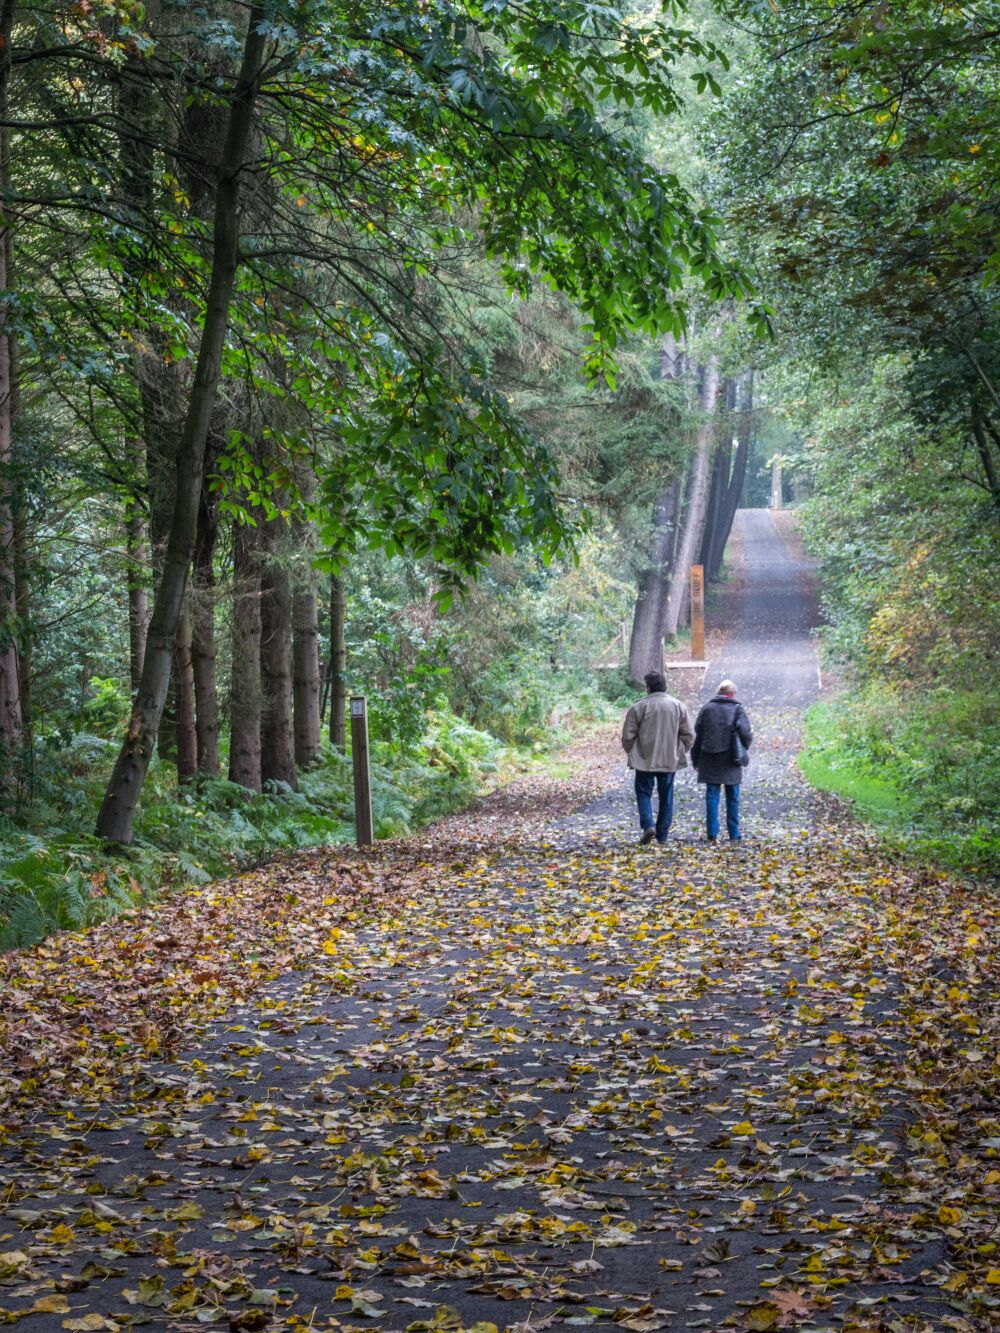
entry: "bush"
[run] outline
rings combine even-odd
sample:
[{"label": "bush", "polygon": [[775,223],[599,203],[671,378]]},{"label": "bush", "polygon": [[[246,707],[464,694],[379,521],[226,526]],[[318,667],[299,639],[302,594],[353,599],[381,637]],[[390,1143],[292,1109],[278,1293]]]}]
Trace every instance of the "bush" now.
[{"label": "bush", "polygon": [[842,696],[833,704],[816,705],[807,716],[806,746],[799,760],[804,773],[815,785],[853,800],[862,816],[872,822],[898,847],[967,874],[984,878],[1000,878],[1000,781],[993,758],[1000,744],[1000,707],[991,693],[940,687],[932,691],[907,690],[881,682]]}]

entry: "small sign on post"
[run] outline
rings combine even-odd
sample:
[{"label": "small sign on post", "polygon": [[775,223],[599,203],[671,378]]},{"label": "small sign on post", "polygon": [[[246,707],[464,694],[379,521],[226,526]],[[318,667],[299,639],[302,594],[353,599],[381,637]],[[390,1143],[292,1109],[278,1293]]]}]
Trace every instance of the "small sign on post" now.
[{"label": "small sign on post", "polygon": [[365,696],[351,696],[350,705],[352,759],[355,805],[356,839],[359,847],[372,845],[374,839],[371,803],[368,730],[367,704]]},{"label": "small sign on post", "polygon": [[691,640],[691,660],[701,662],[705,657],[704,586],[703,566],[694,564],[690,569]]}]

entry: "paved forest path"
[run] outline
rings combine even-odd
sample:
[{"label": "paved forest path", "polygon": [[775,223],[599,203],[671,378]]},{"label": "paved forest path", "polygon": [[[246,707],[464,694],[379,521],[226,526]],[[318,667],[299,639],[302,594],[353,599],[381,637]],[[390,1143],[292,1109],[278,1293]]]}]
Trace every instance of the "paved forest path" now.
[{"label": "paved forest path", "polygon": [[[705,684],[724,671],[737,679],[759,732],[747,790],[749,842],[740,853],[700,843],[700,809],[690,777],[682,778],[675,839],[665,852],[638,848],[628,784],[614,765],[608,791],[581,814],[501,795],[470,819],[377,853],[373,869],[344,853],[243,879],[26,957],[7,977],[26,1039],[7,1033],[17,1062],[0,1173],[0,1306],[26,1330],[341,1328],[435,1330],[506,1328],[893,1330],[987,1329],[1000,1304],[1000,1128],[996,1100],[996,905],[932,877],[906,873],[817,816],[792,765],[798,711],[816,689],[809,576],[763,512],[740,514],[745,583],[732,639]],[[368,872],[380,888],[345,915],[340,896]]]}]

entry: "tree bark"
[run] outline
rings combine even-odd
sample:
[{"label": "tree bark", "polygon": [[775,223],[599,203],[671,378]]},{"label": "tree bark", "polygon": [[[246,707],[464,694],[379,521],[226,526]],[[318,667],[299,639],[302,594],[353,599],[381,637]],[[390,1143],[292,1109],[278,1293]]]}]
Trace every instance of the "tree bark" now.
[{"label": "tree bark", "polygon": [[686,345],[683,336],[679,340],[672,332],[663,336],[660,347],[660,375],[662,379],[674,381],[682,380],[687,372],[687,358]]},{"label": "tree bark", "polygon": [[125,527],[126,547],[126,569],[128,604],[131,691],[134,696],[139,687],[143,666],[149,614],[148,596],[145,582],[148,553],[143,512],[135,494],[126,499]]},{"label": "tree bark", "polygon": [[700,546],[706,513],[716,421],[715,409],[719,386],[719,367],[717,358],[712,356],[704,367],[700,397],[701,422],[698,432],[692,466],[688,505],[680,535],[664,612],[662,631],[664,638],[672,638],[676,633],[681,614],[686,605],[689,592],[689,569]]},{"label": "tree bark", "polygon": [[983,424],[983,413],[978,403],[974,401],[972,409],[972,429],[984,474],[986,487],[990,494],[995,506],[1000,510],[1000,475]]},{"label": "tree bark", "polygon": [[733,447],[737,430],[735,416],[738,400],[738,380],[734,377],[726,377],[724,381],[725,425],[722,440],[718,446],[713,465],[712,478],[705,525],[698,562],[703,566],[706,583],[711,577],[713,554],[719,542],[722,531],[726,526],[726,506],[734,457]]},{"label": "tree bark", "polygon": [[195,707],[194,678],[192,656],[192,626],[190,605],[185,601],[178,620],[172,663],[172,676],[174,684],[174,733],[175,755],[178,781],[182,783],[191,779],[198,770],[198,754]]},{"label": "tree bark", "polygon": [[[11,309],[8,301],[0,303],[0,748],[4,753],[0,778],[0,785],[11,790],[15,784],[8,779],[14,777],[11,759],[23,742],[23,720],[17,642],[17,620],[12,472],[13,458],[13,413],[16,390],[9,323]],[[0,116],[5,117],[8,110],[11,61],[11,40],[16,0],[3,0],[0,18]],[[11,246],[8,227],[4,224],[0,256],[0,292],[9,290],[12,273],[8,271]],[[0,183],[6,186],[9,180],[9,134],[4,129],[0,134]]]},{"label": "tree bark", "polygon": [[706,579],[718,580],[736,512],[742,501],[752,433],[752,424],[754,381],[754,371],[749,370],[742,392],[742,404],[738,403],[739,411],[739,422],[737,434],[737,445],[727,492],[722,507],[722,512],[706,570]]},{"label": "tree bark", "polygon": [[229,781],[254,791],[261,791],[261,722],[262,700],[261,675],[261,570],[258,552],[259,530],[237,522],[233,531],[233,603]]},{"label": "tree bark", "polygon": [[346,650],[346,591],[344,574],[331,576],[330,623],[330,658],[331,710],[329,724],[329,737],[332,744],[343,754],[346,748],[346,713],[347,695],[346,672],[347,657]]},{"label": "tree bark", "polygon": [[263,782],[279,781],[297,789],[294,738],[293,712],[291,626],[291,597],[288,572],[278,557],[279,531],[276,521],[264,525],[265,558],[261,570],[261,681],[263,700],[261,727],[261,776]]},{"label": "tree bark", "polygon": [[177,488],[167,548],[148,633],[144,668],[128,729],[97,820],[96,835],[112,842],[127,843],[132,840],[135,812],[150,761],[168,687],[171,658],[194,546],[203,475],[205,448],[221,370],[222,355],[239,260],[239,213],[240,175],[244,167],[267,39],[261,30],[263,12],[256,4],[250,12],[240,71],[235,86],[218,174],[214,213],[211,276],[196,367],[177,457]]},{"label": "tree bark", "polygon": [[[631,683],[642,685],[646,672],[663,669],[663,645],[662,622],[674,559],[683,482],[682,477],[666,486],[653,504],[650,539],[645,567],[639,571],[637,594],[628,649],[628,672]],[[672,381],[688,380],[691,368],[684,339],[668,333],[660,342],[660,379]]]},{"label": "tree bark", "polygon": [[[26,475],[23,459],[19,458],[14,432],[20,410],[20,386],[18,366],[18,342],[15,332],[9,331],[7,339],[9,362],[9,387],[13,476],[11,480],[11,506],[17,635],[16,644],[23,748],[28,762],[28,782],[32,783],[33,767],[33,627],[31,585],[31,561],[26,488]],[[11,281],[14,269],[13,230],[7,227],[4,238],[7,282]],[[8,185],[8,178],[5,172],[3,184]]]},{"label": "tree bark", "polygon": [[647,564],[639,576],[639,589],[635,607],[629,649],[629,680],[640,686],[646,672],[663,669],[663,651],[661,618],[665,587],[669,584],[680,499],[681,484],[678,480],[665,489],[654,505],[650,543]]},{"label": "tree bark", "polygon": [[[317,574],[312,564],[316,543],[315,526],[306,516],[296,520],[293,528],[294,546],[297,558],[292,589],[293,719],[295,765],[300,768],[307,768],[316,762],[321,752],[321,692]],[[315,501],[316,479],[310,466],[303,464],[296,469],[300,496],[306,508]]]},{"label": "tree bark", "polygon": [[784,507],[783,492],[782,465],[780,459],[776,458],[771,462],[770,507],[780,511]]},{"label": "tree bark", "polygon": [[722,502],[728,488],[731,448],[731,442],[727,439],[716,446],[711,469],[711,480],[706,508],[706,515],[698,559],[707,574],[711,551],[721,519]]},{"label": "tree bark", "polygon": [[197,767],[199,772],[211,777],[220,776],[219,735],[219,711],[217,681],[217,656],[215,626],[216,583],[214,569],[214,557],[218,534],[218,508],[214,496],[203,487],[199,512],[192,575],[192,658],[196,715]]},{"label": "tree bark", "polygon": [[321,749],[319,634],[317,595],[315,577],[310,568],[306,586],[297,588],[293,598],[293,700],[295,764],[304,769],[317,761]]}]

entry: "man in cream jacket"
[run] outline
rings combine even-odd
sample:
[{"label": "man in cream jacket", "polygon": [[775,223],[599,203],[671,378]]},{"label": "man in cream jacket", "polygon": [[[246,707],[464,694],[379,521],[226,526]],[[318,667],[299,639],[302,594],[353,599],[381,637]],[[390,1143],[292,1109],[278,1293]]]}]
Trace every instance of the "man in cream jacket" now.
[{"label": "man in cream jacket", "polygon": [[[648,695],[630,707],[624,720],[621,743],[628,757],[628,766],[635,772],[635,792],[641,829],[640,845],[647,845],[655,839],[661,845],[666,843],[672,820],[674,779],[677,769],[688,766],[687,753],[694,741],[694,733],[685,707],[680,701],[667,693],[665,677],[659,672],[649,672],[644,678]],[[658,789],[659,805],[655,826],[652,809],[652,797],[654,786]]]}]

